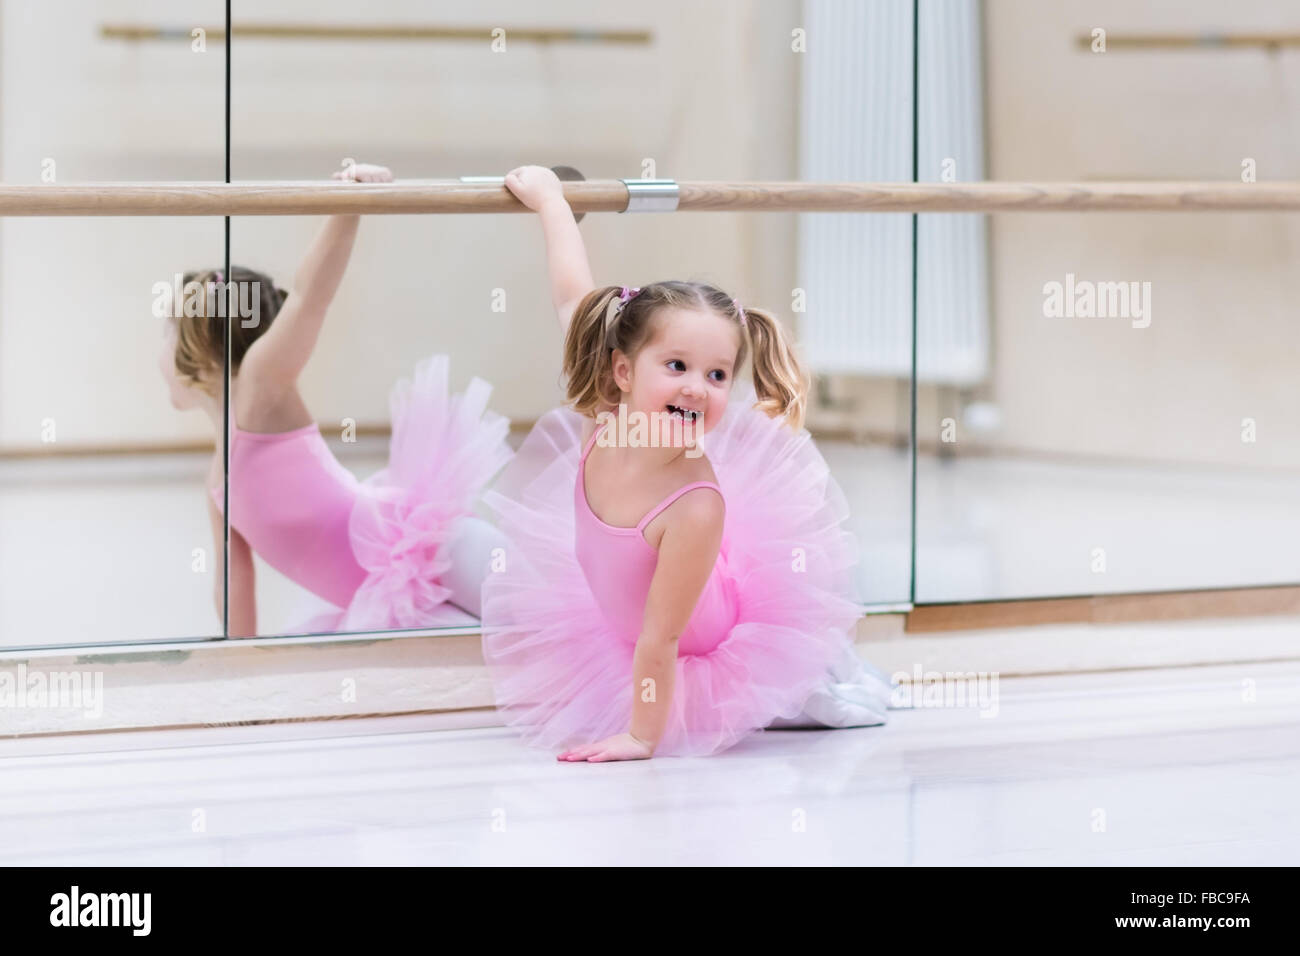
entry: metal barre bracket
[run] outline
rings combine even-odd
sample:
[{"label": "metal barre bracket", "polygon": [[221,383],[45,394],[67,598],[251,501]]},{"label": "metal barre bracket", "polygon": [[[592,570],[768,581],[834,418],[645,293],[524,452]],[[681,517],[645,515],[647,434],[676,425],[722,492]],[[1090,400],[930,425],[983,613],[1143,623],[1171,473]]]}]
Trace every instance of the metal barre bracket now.
[{"label": "metal barre bracket", "polygon": [[628,203],[623,212],[628,213],[663,212],[672,212],[677,210],[680,196],[679,186],[674,179],[621,179],[628,192]]}]

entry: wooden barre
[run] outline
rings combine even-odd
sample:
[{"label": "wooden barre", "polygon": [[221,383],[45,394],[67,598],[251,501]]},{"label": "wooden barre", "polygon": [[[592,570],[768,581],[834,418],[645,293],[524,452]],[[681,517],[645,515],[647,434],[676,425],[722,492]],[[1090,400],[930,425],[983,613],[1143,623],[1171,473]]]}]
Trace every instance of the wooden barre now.
[{"label": "wooden barre", "polygon": [[[1106,50],[1137,49],[1187,50],[1260,48],[1272,50],[1300,46],[1300,34],[1290,33],[1242,33],[1230,34],[1209,32],[1205,33],[1159,34],[1115,34],[1108,31],[1105,38]],[[1080,48],[1091,51],[1094,39],[1089,33],[1076,34],[1076,43]]]},{"label": "wooden barre", "polygon": [[[232,28],[235,39],[410,41],[445,40],[487,43],[494,39],[494,30],[502,29],[507,42],[646,45],[652,41],[652,34],[645,30],[584,29],[580,28],[554,29],[519,27],[439,27],[424,25],[377,25],[265,23],[235,23]],[[191,41],[194,27],[133,24],[103,24],[100,28],[101,38],[132,41]],[[224,26],[203,27],[207,39],[214,42],[225,38]]]},{"label": "wooden barre", "polygon": [[[928,183],[685,182],[675,184],[679,190],[678,211],[873,212],[1045,212],[1144,211],[1161,212],[1300,211],[1300,182],[1165,182],[1014,183],[1010,182]],[[337,182],[153,183],[93,183],[74,185],[0,185],[0,216],[231,216],[355,214],[487,214],[528,212],[501,183],[424,180],[386,184]],[[563,183],[564,193],[575,213],[626,211],[630,190],[620,179]]]}]

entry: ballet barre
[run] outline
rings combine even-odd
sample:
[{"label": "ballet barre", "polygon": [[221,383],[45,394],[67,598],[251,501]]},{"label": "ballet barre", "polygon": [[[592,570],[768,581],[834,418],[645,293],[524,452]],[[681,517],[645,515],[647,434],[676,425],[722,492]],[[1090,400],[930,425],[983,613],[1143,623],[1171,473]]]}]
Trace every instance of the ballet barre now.
[{"label": "ballet barre", "polygon": [[[649,30],[588,29],[580,28],[555,29],[489,26],[448,26],[376,24],[234,23],[231,31],[236,39],[356,41],[456,41],[487,43],[499,36],[513,42],[591,44],[648,45],[654,38]],[[100,36],[106,39],[132,41],[175,41],[190,42],[196,27],[189,25],[101,24]],[[225,26],[202,27],[208,40],[215,41],[225,39]]]},{"label": "ballet barre", "polygon": [[[1216,32],[1169,34],[1119,34],[1107,32],[1105,39],[1106,51],[1124,49],[1191,50],[1218,49],[1247,49],[1258,48],[1272,51],[1300,46],[1300,33],[1222,33]],[[1091,33],[1076,34],[1076,43],[1079,48],[1091,51],[1095,40]]]},{"label": "ballet barre", "polygon": [[[950,213],[1031,212],[1275,212],[1300,210],[1300,181],[1239,183],[1235,181],[886,183],[850,182],[728,182],[615,179],[563,182],[564,194],[575,214],[613,212],[725,211]],[[0,185],[0,216],[248,216],[354,214],[491,214],[528,212],[497,177],[467,177],[463,180],[409,180],[396,183],[306,182],[254,182],[94,183],[71,185]]]}]

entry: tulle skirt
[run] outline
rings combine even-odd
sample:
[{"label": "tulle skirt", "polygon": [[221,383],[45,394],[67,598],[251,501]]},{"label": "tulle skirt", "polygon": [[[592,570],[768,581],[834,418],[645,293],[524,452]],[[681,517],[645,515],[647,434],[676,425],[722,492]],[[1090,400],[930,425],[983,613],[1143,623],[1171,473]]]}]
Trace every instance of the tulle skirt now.
[{"label": "tulle skirt", "polygon": [[[724,554],[709,585],[729,589],[735,597],[739,617],[711,652],[678,656],[669,721],[656,755],[699,756],[721,752],[776,719],[796,717],[812,693],[828,681],[830,668],[852,653],[852,631],[861,612],[852,587],[857,545],[844,526],[848,513],[845,498],[806,430],[797,431],[753,408],[752,389],[735,392],[721,422],[702,442],[725,498]],[[531,745],[557,751],[628,731],[633,707],[633,644],[615,634],[603,618],[574,554],[574,491],[581,448],[582,418],[565,407],[544,414],[485,499],[509,542],[503,560],[484,579],[482,620],[483,648],[500,714]]]},{"label": "tulle skirt", "polygon": [[[392,429],[387,467],[363,481],[348,524],[352,555],[367,573],[347,607],[317,612],[302,625],[314,631],[362,631],[433,626],[445,617],[457,540],[464,542],[466,526],[483,490],[511,456],[508,419],[487,408],[491,385],[475,377],[464,392],[449,396],[449,359],[437,354],[418,363],[413,378],[399,381],[390,395]],[[460,547],[462,553],[477,553],[481,548]]]}]

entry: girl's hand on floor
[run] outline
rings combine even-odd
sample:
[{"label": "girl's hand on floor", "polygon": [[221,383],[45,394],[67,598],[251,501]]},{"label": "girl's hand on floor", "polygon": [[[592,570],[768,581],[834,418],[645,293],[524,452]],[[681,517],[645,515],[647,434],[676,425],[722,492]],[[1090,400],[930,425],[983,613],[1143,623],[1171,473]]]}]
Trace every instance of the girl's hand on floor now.
[{"label": "girl's hand on floor", "polygon": [[393,175],[387,167],[370,164],[352,164],[342,169],[334,172],[332,179],[356,182],[381,183],[388,183],[393,181]]},{"label": "girl's hand on floor", "polygon": [[653,749],[627,733],[610,737],[596,743],[564,752],[557,757],[558,760],[572,762],[585,761],[590,762],[647,759],[653,755]]},{"label": "girl's hand on floor", "polygon": [[521,166],[510,171],[505,178],[505,185],[530,210],[539,211],[547,204],[554,201],[564,201],[563,189],[559,179],[551,169],[538,166]]}]

